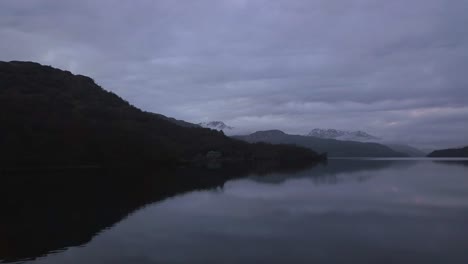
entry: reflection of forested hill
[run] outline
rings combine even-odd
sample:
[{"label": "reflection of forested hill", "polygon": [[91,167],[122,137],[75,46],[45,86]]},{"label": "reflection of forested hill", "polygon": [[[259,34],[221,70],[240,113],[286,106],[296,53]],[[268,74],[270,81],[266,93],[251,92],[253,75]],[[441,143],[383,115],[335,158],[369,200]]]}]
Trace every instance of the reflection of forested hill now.
[{"label": "reflection of forested hill", "polygon": [[[299,171],[295,173],[284,174],[280,173],[276,173],[264,176],[255,176],[251,178],[258,182],[269,183],[281,183],[289,179],[296,178],[308,178],[318,183],[331,184],[339,183],[338,174],[346,173],[349,176],[356,172],[373,171],[377,171],[385,169],[391,166],[410,166],[416,163],[415,161],[405,160],[406,161],[389,160],[351,159],[331,159],[326,163],[319,165],[306,170]],[[353,180],[362,181],[367,180],[367,178],[356,178]]]},{"label": "reflection of forested hill", "polygon": [[432,162],[439,163],[448,165],[463,166],[467,166],[468,168],[468,160],[435,160]]},{"label": "reflection of forested hill", "polygon": [[[163,171],[150,173],[146,172],[130,171],[125,173],[112,171],[95,170],[91,171],[58,172],[51,174],[23,174],[7,175],[2,177],[0,187],[0,208],[2,217],[0,219],[0,260],[13,261],[28,258],[34,258],[62,248],[81,245],[90,241],[93,236],[104,229],[110,227],[135,210],[146,204],[163,199],[170,196],[197,188],[210,188],[221,186],[231,175],[222,176],[203,173],[204,177],[198,177],[197,172],[192,172],[187,176],[183,171],[178,173]],[[183,177],[185,180],[177,180]]]},{"label": "reflection of forested hill", "polygon": [[262,174],[274,171],[295,171],[303,167],[279,167],[273,163],[257,164],[257,167],[241,166],[234,166],[223,169],[209,170],[197,168],[157,171],[82,170],[33,173],[29,172],[0,173],[0,261],[17,261],[22,259],[35,258],[57,250],[69,247],[82,245],[88,242],[99,232],[115,224],[137,209],[147,204],[155,202],[177,194],[198,189],[214,188],[221,187],[227,180],[243,176],[253,172]]}]

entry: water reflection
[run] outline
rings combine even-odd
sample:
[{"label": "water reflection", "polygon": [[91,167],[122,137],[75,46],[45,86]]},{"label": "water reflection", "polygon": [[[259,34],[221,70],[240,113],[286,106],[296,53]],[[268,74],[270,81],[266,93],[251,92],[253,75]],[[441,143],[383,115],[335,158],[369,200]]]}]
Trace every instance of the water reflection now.
[{"label": "water reflection", "polygon": [[29,260],[70,247],[83,245],[89,242],[95,235],[117,223],[136,210],[148,204],[185,192],[200,189],[219,189],[230,179],[243,177],[253,172],[259,175],[267,174],[271,171],[292,172],[313,166],[315,164],[295,165],[279,167],[275,164],[262,163],[243,167],[237,166],[214,170],[198,168],[171,170],[119,170],[76,170],[40,172],[0,172],[0,262],[11,262],[23,260]]},{"label": "water reflection", "polygon": [[263,169],[259,173],[237,168],[220,171],[149,172],[116,173],[112,171],[49,176],[49,181],[38,175],[26,177],[3,177],[1,207],[7,218],[0,220],[0,258],[9,261],[37,257],[59,249],[71,247],[63,252],[48,255],[30,262],[38,263],[292,263],[468,263],[468,257],[465,252],[468,244],[468,171],[465,166],[428,161],[406,160],[330,160],[326,166],[321,165],[299,171],[269,172]]},{"label": "water reflection", "polygon": [[462,166],[468,167],[468,160],[433,160],[433,162],[443,164],[449,165]]},{"label": "water reflection", "polygon": [[100,231],[113,225],[133,211],[146,204],[163,199],[181,192],[191,190],[195,187],[202,188],[210,188],[222,185],[226,179],[219,179],[206,177],[195,183],[191,180],[181,181],[171,175],[166,171],[148,173],[140,171],[122,172],[99,170],[91,171],[87,170],[49,173],[22,174],[10,174],[2,177],[0,197],[0,207],[2,214],[0,221],[0,259],[11,261],[34,258],[41,255],[67,247],[82,245],[90,241],[93,236]]},{"label": "water reflection", "polygon": [[[352,174],[356,176],[356,178],[352,180],[360,181],[364,181],[376,174],[378,172],[386,169],[392,166],[402,168],[414,165],[418,161],[408,160],[404,162],[400,162],[397,160],[377,159],[373,160],[359,159],[333,159],[328,162],[319,164],[312,169],[308,170],[301,170],[293,172],[284,173],[278,172],[272,172],[266,175],[260,175],[252,176],[251,179],[258,182],[277,184],[296,178],[308,178],[319,184],[335,184],[345,179],[339,177],[341,175],[345,173],[349,175]],[[364,172],[377,172],[375,174],[363,173]],[[349,177],[345,180],[350,180]]]}]

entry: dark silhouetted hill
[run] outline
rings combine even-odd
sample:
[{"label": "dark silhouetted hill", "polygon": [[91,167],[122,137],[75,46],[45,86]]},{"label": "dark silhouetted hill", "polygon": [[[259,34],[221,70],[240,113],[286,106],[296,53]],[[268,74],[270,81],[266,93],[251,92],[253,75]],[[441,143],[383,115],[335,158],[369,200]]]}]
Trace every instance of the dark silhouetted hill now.
[{"label": "dark silhouetted hill", "polygon": [[387,143],[389,144],[384,144],[393,150],[397,152],[406,154],[411,157],[423,157],[427,155],[427,152],[425,153],[421,150],[411,146],[403,144],[399,144]]},{"label": "dark silhouetted hill", "polygon": [[283,162],[290,161],[309,161],[319,158],[316,152],[293,146],[274,146],[266,144],[251,144],[228,138],[222,133],[156,114],[145,112],[133,106],[115,94],[101,88],[91,78],[31,62],[14,62],[0,62],[0,167],[56,167],[101,166],[119,167],[141,165],[167,165],[206,159],[206,154],[213,151],[224,160],[237,161],[274,160]]},{"label": "dark silhouetted hill", "polygon": [[376,143],[369,143],[350,141],[344,141],[332,139],[326,139],[310,136],[293,135],[287,134],[279,130],[270,130],[268,131],[259,131],[249,135],[243,136],[234,136],[238,139],[253,143],[256,142],[265,142],[275,144],[291,144],[312,149],[320,153],[327,152],[329,157],[405,157],[406,155],[395,151],[384,145]]},{"label": "dark silhouetted hill", "polygon": [[151,113],[154,115],[162,119],[166,120],[183,127],[200,127],[202,126],[193,123],[187,122],[183,120],[176,119],[171,117],[168,117],[164,115],[155,113]]},{"label": "dark silhouetted hill", "polygon": [[468,145],[467,147],[452,149],[451,149],[436,150],[427,155],[429,156],[427,157],[468,157]]}]

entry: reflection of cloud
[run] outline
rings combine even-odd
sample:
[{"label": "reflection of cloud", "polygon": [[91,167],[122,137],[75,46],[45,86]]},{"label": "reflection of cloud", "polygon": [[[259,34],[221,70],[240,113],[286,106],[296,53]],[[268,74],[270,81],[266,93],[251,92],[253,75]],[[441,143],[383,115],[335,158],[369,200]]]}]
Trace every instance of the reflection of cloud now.
[{"label": "reflection of cloud", "polygon": [[420,196],[417,196],[413,198],[412,201],[417,205],[422,205],[427,204],[427,200],[426,202],[424,198]]},{"label": "reflection of cloud", "polygon": [[404,162],[399,162],[395,160],[387,159],[377,159],[373,160],[363,159],[329,159],[326,164],[321,164],[311,168],[308,170],[299,171],[295,173],[276,173],[260,176],[252,176],[251,179],[258,182],[275,184],[279,184],[291,179],[298,178],[306,178],[313,181],[316,184],[336,184],[351,181],[364,182],[371,178],[372,174],[362,172],[376,172],[380,170],[383,170],[391,166],[405,167],[410,166],[415,164],[415,161],[407,160]]},{"label": "reflection of cloud", "polygon": [[[317,167],[306,171],[288,175],[278,174],[267,175],[260,177],[251,177],[241,180],[227,183],[223,191],[216,199],[223,199],[223,197],[232,202],[239,201],[250,208],[257,202],[261,203],[267,211],[269,206],[281,207],[284,205],[289,210],[315,213],[333,211],[348,212],[377,211],[390,214],[395,213],[418,214],[420,209],[413,211],[412,207],[416,205],[423,211],[433,207],[442,208],[468,208],[468,194],[465,188],[468,183],[463,171],[458,168],[424,160],[330,160],[329,167]],[[356,166],[350,166],[349,161],[356,162]],[[313,173],[317,170],[323,173]],[[371,181],[360,179],[372,179]],[[440,175],[451,175],[444,177]]]},{"label": "reflection of cloud", "polygon": [[[399,160],[378,169],[343,170],[318,176],[319,179],[329,177],[339,184],[332,184],[327,180],[320,181],[312,175],[313,169],[304,174],[294,174],[289,178],[284,178],[280,181],[268,182],[268,176],[262,177],[251,177],[227,182],[221,192],[202,192],[192,193],[174,198],[170,202],[158,205],[159,208],[184,215],[199,214],[205,217],[230,217],[244,219],[259,217],[308,218],[321,217],[325,215],[347,216],[364,214],[381,215],[389,217],[427,217],[441,211],[464,210],[468,209],[468,193],[466,189],[468,179],[464,176],[465,172],[458,167],[424,161],[413,161]],[[365,160],[371,166],[376,160]],[[361,182],[356,179],[373,179]],[[364,163],[359,166],[364,167]]]}]

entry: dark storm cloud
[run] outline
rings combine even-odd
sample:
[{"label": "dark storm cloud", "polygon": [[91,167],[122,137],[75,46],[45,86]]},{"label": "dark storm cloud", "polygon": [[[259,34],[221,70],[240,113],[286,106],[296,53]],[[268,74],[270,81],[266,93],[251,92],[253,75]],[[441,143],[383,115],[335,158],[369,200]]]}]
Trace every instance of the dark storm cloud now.
[{"label": "dark storm cloud", "polygon": [[293,133],[305,133],[314,127],[329,127],[345,129],[363,129],[389,139],[403,140],[423,146],[443,147],[468,144],[468,82],[466,76],[468,60],[467,0],[333,1],[329,0],[301,1],[250,1],[244,0],[214,1],[115,1],[1,0],[0,5],[0,60],[32,60],[92,76],[102,86],[115,92],[139,107],[194,122],[213,120],[222,120],[245,131],[277,128]]}]

